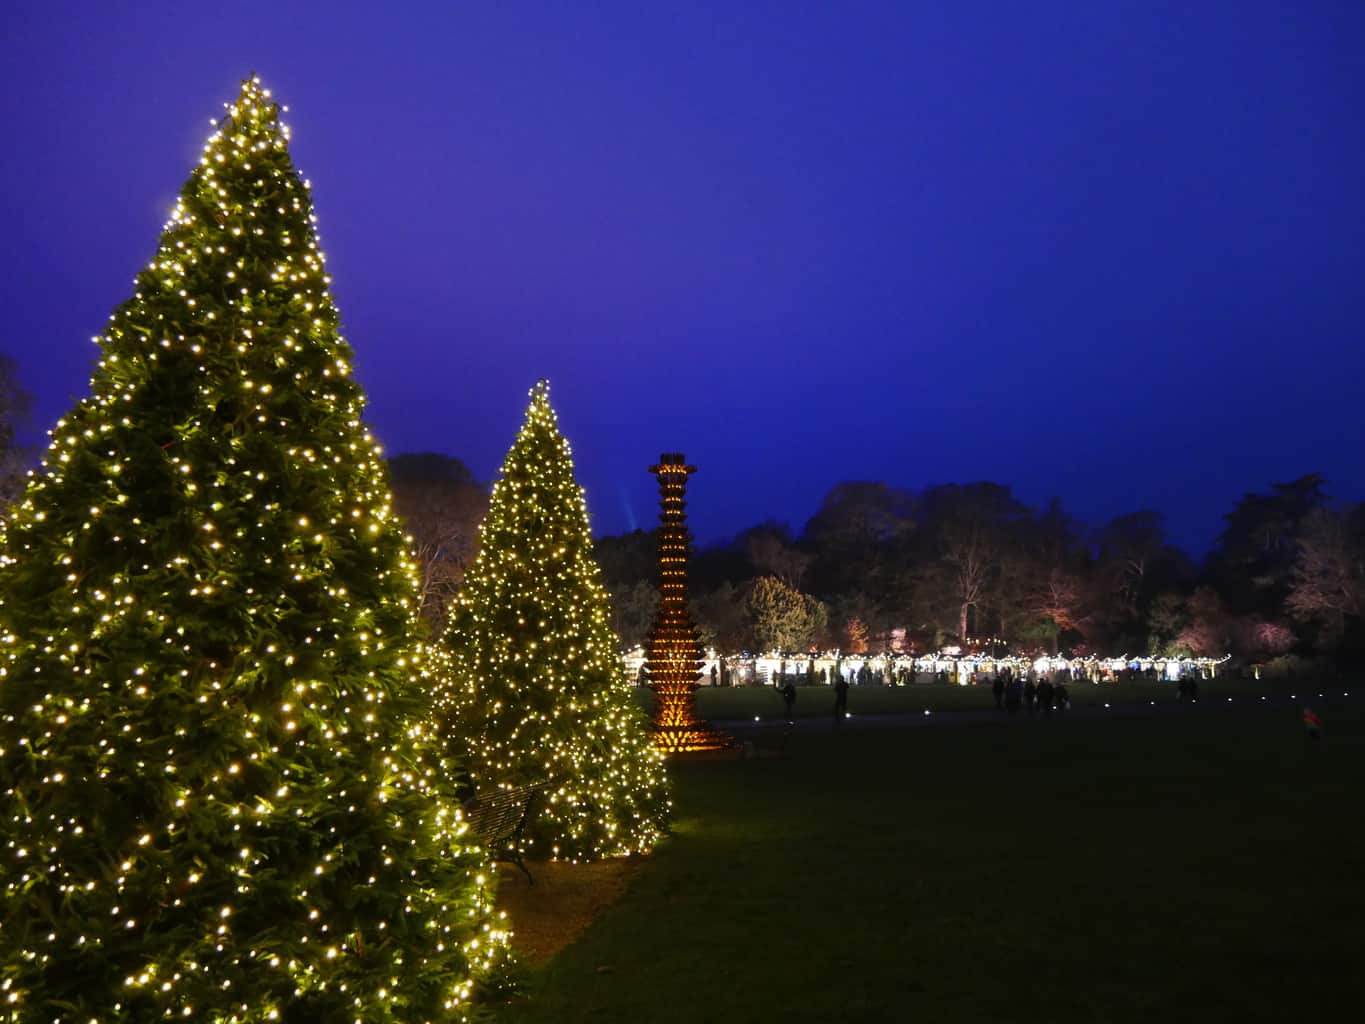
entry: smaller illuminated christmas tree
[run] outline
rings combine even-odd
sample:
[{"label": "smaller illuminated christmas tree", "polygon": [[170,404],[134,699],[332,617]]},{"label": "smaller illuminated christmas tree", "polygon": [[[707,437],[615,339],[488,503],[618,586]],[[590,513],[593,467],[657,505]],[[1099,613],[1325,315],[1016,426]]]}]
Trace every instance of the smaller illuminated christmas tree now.
[{"label": "smaller illuminated christmas tree", "polygon": [[594,560],[585,497],[574,477],[570,447],[559,430],[546,382],[534,387],[525,421],[503,465],[481,530],[479,555],[468,573],[436,657],[441,661],[440,705],[447,735],[467,753],[476,784],[484,788],[548,783],[548,792],[528,830],[527,853],[578,861],[648,851],[659,837],[670,807],[664,766],[649,737],[647,722],[623,678],[617,639],[609,624],[608,598]]}]

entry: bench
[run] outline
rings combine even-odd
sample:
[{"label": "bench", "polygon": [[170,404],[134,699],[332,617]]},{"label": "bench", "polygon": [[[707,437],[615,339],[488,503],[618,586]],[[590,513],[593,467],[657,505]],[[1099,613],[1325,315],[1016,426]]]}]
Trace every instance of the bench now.
[{"label": "bench", "polygon": [[527,824],[532,818],[544,787],[544,782],[535,785],[478,791],[463,806],[464,818],[495,861],[514,863],[526,876],[529,884],[534,885],[534,880],[522,857],[521,850],[521,839]]}]

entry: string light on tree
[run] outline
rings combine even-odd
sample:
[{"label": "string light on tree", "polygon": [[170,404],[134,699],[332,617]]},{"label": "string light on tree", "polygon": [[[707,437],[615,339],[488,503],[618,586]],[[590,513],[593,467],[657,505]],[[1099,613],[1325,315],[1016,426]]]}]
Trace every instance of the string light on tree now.
[{"label": "string light on tree", "polygon": [[419,719],[415,573],[396,524],[378,446],[360,422],[364,404],[330,294],[306,184],[293,169],[276,105],[255,77],[245,82],[184,187],[155,255],[105,329],[90,394],[56,425],[42,469],[12,510],[0,548],[0,774],[5,825],[0,860],[0,1012],[13,1021],[409,1022],[457,1020],[501,958],[508,937],[485,891],[486,861],[443,789],[452,768],[438,757]]},{"label": "string light on tree", "polygon": [[622,676],[619,643],[610,626],[608,600],[594,556],[584,493],[575,480],[570,447],[560,432],[544,380],[533,389],[525,421],[504,462],[480,532],[479,553],[468,573],[437,654],[441,683],[439,703],[445,731],[467,755],[476,784],[483,787],[548,784],[548,792],[528,826],[526,853],[576,861],[646,852],[656,843],[670,808],[663,760],[650,742],[647,723]]}]

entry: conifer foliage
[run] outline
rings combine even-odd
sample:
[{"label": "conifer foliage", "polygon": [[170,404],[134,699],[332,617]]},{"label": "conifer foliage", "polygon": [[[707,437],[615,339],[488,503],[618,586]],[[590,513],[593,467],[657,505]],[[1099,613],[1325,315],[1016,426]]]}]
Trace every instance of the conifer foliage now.
[{"label": "conifer foliage", "polygon": [[476,784],[483,787],[548,783],[548,793],[528,831],[530,853],[576,860],[645,852],[656,842],[670,807],[663,764],[649,737],[647,721],[622,677],[618,642],[609,625],[608,601],[593,554],[585,497],[574,476],[570,447],[560,432],[545,381],[534,387],[525,421],[505,461],[481,529],[479,555],[467,574],[440,651],[446,731],[466,751]]},{"label": "conifer foliage", "polygon": [[0,552],[0,755],[4,849],[0,850],[0,1013],[22,1021],[455,1021],[506,944],[483,888],[484,860],[437,781],[449,775],[416,722],[415,574],[393,514],[378,448],[360,421],[363,403],[328,288],[306,186],[292,167],[276,105],[255,78],[245,83],[185,186],[153,260],[106,326],[90,395],[56,426],[44,466],[13,511]]}]

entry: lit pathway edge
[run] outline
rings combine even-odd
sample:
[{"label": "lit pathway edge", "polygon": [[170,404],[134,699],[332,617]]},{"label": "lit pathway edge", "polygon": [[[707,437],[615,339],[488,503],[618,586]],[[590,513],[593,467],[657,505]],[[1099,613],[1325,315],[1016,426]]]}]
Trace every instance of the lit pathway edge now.
[{"label": "lit pathway edge", "polygon": [[1225,698],[1203,698],[1190,703],[1148,701],[1078,706],[1063,712],[1029,714],[1025,711],[1014,713],[992,709],[880,713],[858,714],[854,712],[841,719],[828,715],[808,715],[788,719],[779,713],[749,718],[716,720],[715,726],[741,739],[781,731],[815,734],[849,730],[938,726],[962,726],[991,724],[1027,726],[1118,717],[1156,717],[1174,715],[1215,715],[1229,710],[1297,712],[1304,705],[1329,707],[1358,702],[1365,689],[1358,685],[1353,688],[1310,690],[1286,697],[1249,696]]}]

